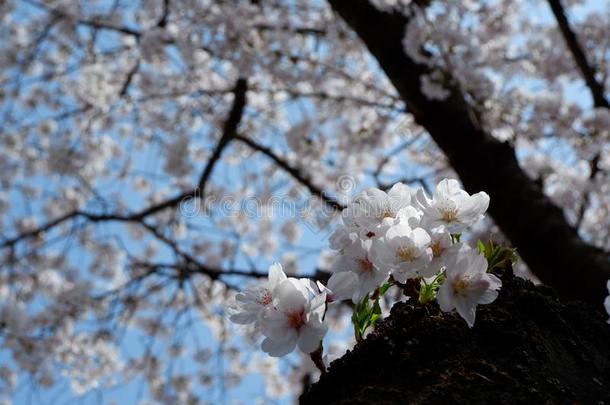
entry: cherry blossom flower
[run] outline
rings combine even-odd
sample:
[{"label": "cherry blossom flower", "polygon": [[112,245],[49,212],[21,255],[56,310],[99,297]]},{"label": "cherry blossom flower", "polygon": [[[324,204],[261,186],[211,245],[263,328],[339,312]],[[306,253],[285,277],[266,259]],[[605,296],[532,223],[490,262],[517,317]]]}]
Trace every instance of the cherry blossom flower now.
[{"label": "cherry blossom flower", "polygon": [[480,192],[471,196],[467,192],[460,188],[458,181],[453,179],[443,179],[437,186],[432,199],[428,198],[423,189],[418,190],[416,198],[424,213],[423,225],[431,229],[442,226],[446,227],[451,233],[460,233],[481,219],[489,206],[489,196],[484,192]]},{"label": "cherry blossom flower", "polygon": [[369,252],[373,241],[369,239],[363,240],[357,239],[341,251],[339,256],[333,264],[331,269],[333,273],[348,272],[352,272],[356,274],[358,278],[358,282],[353,295],[352,299],[354,303],[358,302],[367,294],[371,292],[387,279],[389,273],[388,269],[380,268],[374,264],[369,256]]},{"label": "cherry blossom flower", "polygon": [[268,281],[261,285],[256,285],[245,288],[243,292],[237,294],[235,298],[236,303],[229,308],[230,315],[228,319],[237,324],[250,324],[258,321],[264,309],[271,305],[273,300],[272,293],[275,288],[283,281],[287,278],[280,263],[274,263],[269,268]]},{"label": "cherry blossom flower", "polygon": [[332,274],[326,286],[319,282],[316,283],[320,291],[326,293],[326,301],[329,303],[341,301],[348,299],[351,299],[357,287],[358,277],[353,271],[345,271]]},{"label": "cherry blossom flower", "polygon": [[446,260],[446,279],[438,290],[437,300],[442,311],[448,312],[456,309],[458,313],[467,323],[469,327],[474,326],[477,304],[488,304],[494,301],[498,295],[498,291],[501,287],[501,280],[491,274],[487,273],[487,260],[476,250],[462,244],[452,246],[450,254]]},{"label": "cherry blossom flower", "polygon": [[326,298],[326,293],[319,294],[310,299],[310,292],[301,281],[293,278],[288,278],[280,283],[273,291],[273,306],[268,307],[261,318],[261,330],[265,337],[261,346],[262,350],[274,357],[281,357],[293,351],[297,345],[304,353],[310,353],[316,350],[327,331],[327,327],[323,320]]},{"label": "cherry blossom flower", "polygon": [[354,221],[358,225],[363,236],[371,237],[376,236],[381,226],[386,225],[391,225],[398,215],[400,210],[410,205],[413,192],[410,187],[401,183],[396,183],[387,193],[377,188],[370,188],[362,192],[354,201],[353,209]]},{"label": "cherry blossom flower", "polygon": [[[341,250],[358,238],[357,229],[351,229],[346,226],[338,226],[329,237],[329,244],[331,249],[336,250]],[[349,232],[353,230],[355,232]]]},{"label": "cherry blossom flower", "polygon": [[380,268],[387,268],[391,269],[393,277],[399,282],[404,283],[407,279],[422,275],[428,277],[434,274],[425,272],[433,257],[433,252],[430,246],[431,239],[428,233],[422,228],[418,228],[412,229],[407,223],[401,222],[389,228],[384,237],[375,239],[372,243],[371,254],[373,262]]},{"label": "cherry blossom flower", "polygon": [[431,262],[428,264],[427,269],[422,272],[422,274],[426,274],[437,273],[443,268],[445,259],[449,250],[452,245],[452,241],[450,233],[443,228],[437,228],[428,232],[431,239],[430,246],[433,255]]}]

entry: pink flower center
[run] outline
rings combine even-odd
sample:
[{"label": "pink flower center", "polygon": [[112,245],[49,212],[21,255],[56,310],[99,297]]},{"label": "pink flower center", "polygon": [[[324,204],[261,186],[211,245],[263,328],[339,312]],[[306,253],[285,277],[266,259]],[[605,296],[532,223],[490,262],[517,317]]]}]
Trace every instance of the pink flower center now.
[{"label": "pink flower center", "polygon": [[263,294],[262,295],[259,300],[259,302],[260,304],[265,306],[270,304],[272,301],[273,300],[271,294],[269,290],[264,290]]},{"label": "pink flower center", "polygon": [[299,311],[301,312],[293,312],[288,314],[288,322],[290,326],[291,327],[298,330],[305,324],[304,315],[303,311]]},{"label": "pink flower center", "polygon": [[458,212],[458,208],[448,208],[448,207],[441,210],[441,217],[444,221],[449,223],[457,221]]},{"label": "pink flower center", "polygon": [[394,216],[394,214],[391,209],[387,208],[380,214],[379,218],[382,219],[389,218],[393,218]]},{"label": "pink flower center", "polygon": [[410,262],[417,258],[416,253],[412,247],[404,247],[399,249],[398,249],[396,253],[396,257],[405,262]]},{"label": "pink flower center", "polygon": [[373,264],[367,259],[369,258],[357,258],[356,261],[359,267],[362,272],[368,273],[373,271]]},{"label": "pink flower center", "polygon": [[444,249],[441,244],[441,243],[440,239],[439,241],[434,241],[431,245],[432,252],[434,257],[440,257]]},{"label": "pink flower center", "polygon": [[469,285],[470,284],[468,279],[466,278],[457,278],[453,283],[453,288],[456,294],[461,295],[465,295],[465,291],[468,289]]}]

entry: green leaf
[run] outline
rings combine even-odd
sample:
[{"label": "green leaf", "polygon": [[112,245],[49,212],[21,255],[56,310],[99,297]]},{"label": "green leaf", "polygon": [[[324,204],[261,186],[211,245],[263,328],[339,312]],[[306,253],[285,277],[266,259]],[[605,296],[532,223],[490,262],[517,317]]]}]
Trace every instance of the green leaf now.
[{"label": "green leaf", "polygon": [[505,271],[512,265],[516,263],[517,259],[516,249],[500,246],[495,246],[491,239],[486,245],[480,241],[476,242],[479,249],[484,255],[488,263],[488,271],[496,270]]},{"label": "green leaf", "polygon": [[[369,296],[364,297],[362,301],[355,305],[353,309],[352,320],[354,328],[354,335],[357,341],[361,341],[367,329],[375,325],[376,321],[380,318],[382,312],[379,303],[379,294],[377,294],[375,299],[371,305]],[[390,287],[385,285],[379,288],[384,293]]]},{"label": "green leaf", "polygon": [[424,304],[433,300],[436,298],[437,292],[445,278],[444,273],[440,273],[432,280],[432,282],[428,283],[422,278],[420,283],[419,296],[418,303]]},{"label": "green leaf", "polygon": [[374,303],[372,310],[372,313],[375,314],[380,315],[381,313],[381,309],[379,304],[379,300],[376,300]]},{"label": "green leaf", "polygon": [[383,296],[392,285],[394,283],[388,282],[385,283],[379,287],[379,296]]}]

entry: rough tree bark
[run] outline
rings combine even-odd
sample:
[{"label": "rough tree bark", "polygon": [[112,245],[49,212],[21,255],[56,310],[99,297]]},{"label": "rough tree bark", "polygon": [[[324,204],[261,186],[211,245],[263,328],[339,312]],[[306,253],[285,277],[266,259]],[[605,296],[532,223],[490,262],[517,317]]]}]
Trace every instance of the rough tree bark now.
[{"label": "rough tree bark", "polygon": [[561,210],[546,197],[538,184],[527,176],[518,163],[511,145],[497,140],[480,126],[477,113],[466,102],[463,94],[455,87],[450,88],[451,94],[445,101],[430,100],[421,93],[420,78],[429,72],[429,68],[415,62],[407,56],[402,44],[408,19],[403,14],[380,11],[366,0],[328,0],[332,7],[360,37],[393,84],[418,124],[423,126],[446,155],[451,165],[459,175],[466,189],[472,192],[485,191],[491,196],[490,213],[497,224],[516,247],[520,255],[540,279],[557,290],[561,297],[591,302],[599,309],[607,292],[605,288],[606,282],[610,277],[610,263],[607,253],[585,243],[578,235],[576,230],[568,224]]},{"label": "rough tree bark", "polygon": [[529,282],[508,274],[503,277],[503,287],[497,300],[492,304],[478,307],[476,323],[471,330],[456,313],[441,313],[436,303],[415,306],[405,303],[395,305],[390,316],[379,324],[377,330],[344,356],[332,363],[328,372],[301,397],[302,405],[339,404],[488,404],[492,401],[499,404],[610,404],[610,328],[603,315],[585,303],[561,303],[549,288],[535,287]]}]

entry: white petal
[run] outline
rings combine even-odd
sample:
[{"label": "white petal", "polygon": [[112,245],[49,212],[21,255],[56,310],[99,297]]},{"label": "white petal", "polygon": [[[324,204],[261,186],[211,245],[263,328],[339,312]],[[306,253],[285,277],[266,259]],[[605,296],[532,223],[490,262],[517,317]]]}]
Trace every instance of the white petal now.
[{"label": "white petal", "polygon": [[487,211],[489,204],[490,199],[488,195],[484,192],[480,192],[469,197],[464,199],[461,203],[459,207],[459,211],[458,215],[460,221],[466,224],[471,225],[480,219],[483,214]]},{"label": "white petal", "polygon": [[232,313],[230,313],[229,318],[231,322],[242,325],[254,323],[258,318],[258,312],[246,310],[242,309],[243,310],[236,310]]},{"label": "white petal", "polygon": [[371,248],[369,253],[369,257],[371,261],[378,269],[382,269],[387,268],[392,265],[395,261],[395,255],[390,249],[384,238],[373,240]]},{"label": "white petal", "polygon": [[502,285],[502,281],[499,278],[492,274],[486,274],[486,277],[488,281],[490,284],[490,289],[496,290],[500,289]]},{"label": "white petal", "polygon": [[364,273],[359,276],[359,278],[356,290],[352,299],[354,303],[361,301],[363,297],[367,294],[372,292],[386,280],[388,276],[388,273],[374,271],[369,273]]},{"label": "white petal", "polygon": [[274,302],[279,310],[283,312],[303,311],[308,300],[307,297],[308,293],[298,279],[288,278],[279,284],[274,291]]},{"label": "white petal", "polygon": [[466,267],[464,273],[472,275],[477,274],[485,274],[487,270],[488,263],[483,254],[479,252],[475,249],[472,249],[466,253],[467,260],[464,265]]},{"label": "white petal", "polygon": [[423,213],[419,210],[413,206],[408,206],[399,210],[395,218],[400,222],[406,223],[409,227],[414,228],[419,227],[422,217]]},{"label": "white petal", "polygon": [[454,179],[443,179],[437,184],[434,195],[435,200],[437,196],[440,197],[449,197],[454,195],[461,190],[460,186],[458,181]]},{"label": "white petal", "polygon": [[480,304],[489,304],[493,302],[498,296],[498,291],[494,290],[489,290],[489,289],[484,292],[482,296],[479,297],[478,302]]},{"label": "white petal", "polygon": [[436,300],[438,304],[441,309],[441,311],[448,312],[454,309],[455,305],[453,291],[453,280],[447,279],[440,287],[436,296]]},{"label": "white petal", "polygon": [[285,314],[275,309],[270,308],[265,310],[260,318],[261,331],[265,336],[275,340],[285,340],[290,333],[296,333],[289,323],[289,321]]},{"label": "white petal", "polygon": [[461,317],[465,320],[469,327],[472,328],[475,322],[476,312],[476,302],[473,302],[471,298],[467,296],[456,296],[455,302],[457,311]]},{"label": "white petal", "polygon": [[389,228],[386,234],[385,238],[388,243],[393,244],[394,239],[407,238],[411,239],[412,235],[412,229],[405,223],[400,223],[399,223]]},{"label": "white petal", "polygon": [[352,243],[356,236],[354,233],[350,233],[347,227],[343,226],[340,226],[333,232],[329,238],[329,243],[331,249],[339,251],[339,250],[343,249],[351,243]]},{"label": "white petal", "polygon": [[326,292],[323,292],[313,298],[309,303],[309,309],[310,316],[314,316],[322,319],[323,316],[326,309]]},{"label": "white petal", "polygon": [[408,279],[415,277],[415,274],[411,273],[409,269],[401,268],[397,268],[393,270],[392,271],[392,277],[397,281],[402,284],[406,283]]},{"label": "white petal", "polygon": [[243,293],[239,293],[235,295],[235,300],[240,303],[252,303],[256,302],[256,298],[253,294],[249,294],[246,288]]},{"label": "white petal", "polygon": [[424,251],[418,259],[413,263],[414,267],[419,275],[426,278],[431,277],[438,273],[440,268],[436,266],[430,266],[431,262],[432,262],[433,258],[432,250],[429,248]]},{"label": "white petal", "polygon": [[306,296],[314,296],[318,295],[321,291],[318,286],[314,281],[309,278],[298,278],[299,282],[306,292]]},{"label": "white petal", "polygon": [[261,349],[268,354],[273,357],[281,357],[288,354],[294,350],[296,346],[296,339],[281,341],[276,341],[265,337],[261,345]]},{"label": "white petal", "polygon": [[469,279],[468,286],[462,291],[462,295],[465,295],[469,301],[476,303],[482,298],[489,289],[490,285],[488,280],[484,277],[480,277],[476,278]]},{"label": "white petal", "polygon": [[299,330],[298,346],[302,351],[306,353],[310,353],[314,351],[318,348],[321,341],[325,335],[327,331],[327,326],[316,318],[316,320],[308,323],[302,327],[300,331]]},{"label": "white petal", "polygon": [[331,272],[336,273],[343,272],[354,271],[354,261],[352,258],[345,255],[340,255],[333,263],[331,266]]},{"label": "white petal", "polygon": [[453,280],[447,279],[440,287],[437,293],[436,299],[438,303],[441,310],[445,312],[449,312],[455,308],[453,289]]},{"label": "white petal", "polygon": [[415,199],[418,204],[422,209],[426,209],[431,207],[431,203],[432,201],[426,194],[424,189],[423,188],[419,188],[416,193],[415,195]]},{"label": "white petal", "polygon": [[396,211],[401,208],[405,207],[411,204],[411,197],[413,193],[410,187],[402,183],[395,183],[392,187],[387,193],[391,200],[392,200],[392,204]]},{"label": "white petal", "polygon": [[328,287],[331,292],[331,296],[333,301],[340,301],[348,299],[352,297],[358,281],[358,278],[356,274],[352,272],[342,272],[340,273],[336,273],[331,276],[328,282]]},{"label": "white petal", "polygon": [[287,276],[283,271],[281,264],[276,262],[269,267],[268,273],[269,285],[269,289],[272,290],[283,281],[286,280]]},{"label": "white petal", "polygon": [[445,258],[446,271],[449,276],[455,278],[467,272],[471,267],[471,261],[479,254],[467,245],[462,243],[458,243],[447,250]]},{"label": "white petal", "polygon": [[420,249],[426,247],[430,245],[431,241],[430,235],[422,228],[415,228],[412,233],[412,239],[415,245],[416,246]]}]

